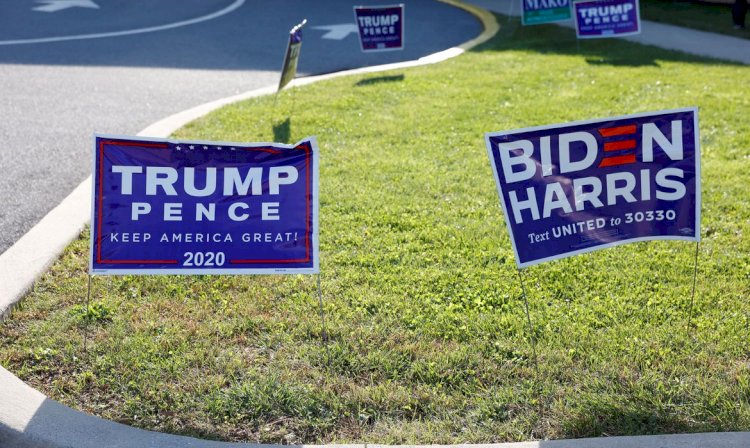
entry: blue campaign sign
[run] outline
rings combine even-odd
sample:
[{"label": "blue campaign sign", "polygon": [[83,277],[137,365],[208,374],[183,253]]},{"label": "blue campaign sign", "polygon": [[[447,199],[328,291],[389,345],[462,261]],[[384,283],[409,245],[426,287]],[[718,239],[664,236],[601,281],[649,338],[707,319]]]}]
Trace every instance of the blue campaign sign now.
[{"label": "blue campaign sign", "polygon": [[397,5],[377,6],[354,6],[355,21],[358,27],[362,52],[398,50],[403,49],[404,43],[404,4]]},{"label": "blue campaign sign", "polygon": [[636,34],[640,33],[640,25],[639,4],[638,0],[592,0],[590,1],[579,1],[574,3],[576,22],[576,33],[578,38],[593,38],[616,37]]},{"label": "blue campaign sign", "polygon": [[168,140],[95,135],[90,270],[91,274],[262,274],[317,273],[319,269],[318,250],[318,151],[314,136],[293,145],[270,143],[236,143]]},{"label": "blue campaign sign", "polygon": [[630,242],[661,239],[700,241],[700,153],[697,108],[687,108],[485,134],[486,144],[517,263],[521,267]]}]

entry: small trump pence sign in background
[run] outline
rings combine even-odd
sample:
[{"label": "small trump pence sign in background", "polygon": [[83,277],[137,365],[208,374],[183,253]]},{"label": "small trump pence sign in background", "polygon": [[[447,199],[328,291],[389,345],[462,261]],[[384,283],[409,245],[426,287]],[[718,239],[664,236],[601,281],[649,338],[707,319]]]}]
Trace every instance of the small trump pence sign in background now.
[{"label": "small trump pence sign in background", "polygon": [[404,49],[404,4],[380,6],[358,6],[354,7],[355,20],[359,33],[361,48],[363,52],[398,50]]},{"label": "small trump pence sign in background", "polygon": [[600,38],[626,36],[640,33],[640,25],[639,4],[638,0],[593,0],[589,1],[580,1],[573,3],[576,21],[576,33],[578,38]]}]

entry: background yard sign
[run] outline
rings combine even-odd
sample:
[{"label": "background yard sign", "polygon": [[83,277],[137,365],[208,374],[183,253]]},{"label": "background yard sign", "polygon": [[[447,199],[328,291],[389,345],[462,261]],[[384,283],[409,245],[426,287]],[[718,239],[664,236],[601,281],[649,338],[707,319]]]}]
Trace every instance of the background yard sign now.
[{"label": "background yard sign", "polygon": [[522,25],[531,25],[547,23],[567,20],[571,18],[571,10],[569,0],[521,0],[522,6]]},{"label": "background yard sign", "polygon": [[314,136],[293,145],[270,143],[233,143],[166,140],[96,135],[94,149],[90,274],[254,274],[317,273],[319,269],[318,254],[318,151]]},{"label": "background yard sign", "polygon": [[281,90],[295,78],[297,70],[298,63],[302,42],[302,28],[306,23],[306,19],[294,27],[290,30],[288,43],[283,63],[279,85],[277,91]]},{"label": "background yard sign", "polygon": [[575,12],[576,24],[576,33],[578,38],[595,38],[616,37],[636,34],[640,33],[640,20],[638,0],[594,0],[592,1],[578,1],[573,4]]},{"label": "background yard sign", "polygon": [[523,267],[630,242],[659,239],[696,241],[700,240],[700,156],[697,108],[687,108],[485,134],[486,144],[518,267]]},{"label": "background yard sign", "polygon": [[355,21],[358,27],[361,47],[363,52],[398,50],[403,49],[404,43],[404,4],[380,6],[354,6]]}]

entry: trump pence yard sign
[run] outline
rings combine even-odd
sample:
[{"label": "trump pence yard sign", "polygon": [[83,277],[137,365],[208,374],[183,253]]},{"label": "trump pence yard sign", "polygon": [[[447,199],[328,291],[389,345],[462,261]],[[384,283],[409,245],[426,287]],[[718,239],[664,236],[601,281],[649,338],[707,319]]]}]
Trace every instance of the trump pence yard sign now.
[{"label": "trump pence yard sign", "polygon": [[521,267],[630,242],[660,239],[698,241],[700,237],[700,156],[697,109],[687,108],[486,134],[486,144],[517,263]]},{"label": "trump pence yard sign", "polygon": [[95,135],[90,273],[95,274],[231,274],[318,273],[318,152],[315,138],[308,138],[294,145],[271,143],[233,143],[165,140]]},{"label": "trump pence yard sign", "polygon": [[397,5],[375,6],[358,6],[354,7],[355,20],[359,33],[361,48],[362,52],[368,52],[398,50],[404,49],[404,4],[398,4]]},{"label": "trump pence yard sign", "polygon": [[575,2],[573,6],[575,11],[577,37],[581,39],[615,37],[631,35],[640,33],[640,23],[639,4],[638,0],[585,0]]}]

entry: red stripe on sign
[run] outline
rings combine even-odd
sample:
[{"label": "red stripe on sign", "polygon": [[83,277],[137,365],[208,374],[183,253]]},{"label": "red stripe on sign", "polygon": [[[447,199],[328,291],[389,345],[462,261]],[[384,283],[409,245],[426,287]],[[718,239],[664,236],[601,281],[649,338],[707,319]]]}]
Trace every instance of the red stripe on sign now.
[{"label": "red stripe on sign", "polygon": [[274,154],[282,154],[282,151],[270,148],[262,147],[258,147],[254,148],[238,148],[241,150],[260,151],[269,153]]},{"label": "red stripe on sign", "polygon": [[600,134],[604,137],[609,137],[630,134],[634,134],[636,131],[636,125],[627,125],[623,126],[608,128],[602,128],[598,130]]},{"label": "red stripe on sign", "polygon": [[635,154],[629,154],[631,155],[616,156],[605,158],[602,160],[598,166],[600,168],[620,165],[627,164],[631,164],[636,162],[636,158]]},{"label": "red stripe on sign", "polygon": [[604,151],[613,151],[629,149],[634,149],[636,146],[636,140],[621,140],[623,141],[609,142],[604,142]]},{"label": "red stripe on sign", "polygon": [[97,215],[97,238],[96,242],[97,250],[96,248],[97,262],[101,262],[102,258],[101,254],[102,248],[102,223],[103,219],[102,217],[103,213],[102,209],[103,197],[103,183],[104,161],[104,141],[101,141],[99,149],[99,171],[97,176],[98,184],[98,191],[99,195]]},{"label": "red stripe on sign", "polygon": [[305,238],[306,260],[310,260],[311,256],[311,232],[310,225],[312,220],[311,211],[312,208],[310,203],[312,198],[311,187],[312,182],[311,177],[310,165],[311,153],[312,148],[307,141],[303,146],[305,153],[306,186],[306,233]]}]

